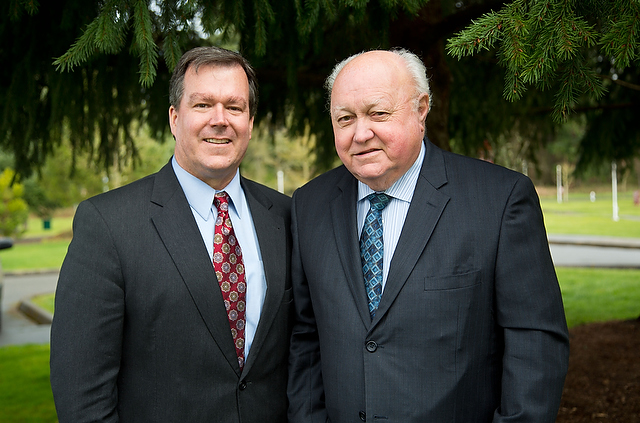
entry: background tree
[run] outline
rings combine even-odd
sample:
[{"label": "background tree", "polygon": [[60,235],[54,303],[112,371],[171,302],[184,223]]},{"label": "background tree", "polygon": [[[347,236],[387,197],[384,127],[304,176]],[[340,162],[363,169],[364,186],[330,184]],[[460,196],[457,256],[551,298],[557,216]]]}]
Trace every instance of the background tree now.
[{"label": "background tree", "polygon": [[[434,105],[428,119],[428,136],[438,145],[472,155],[488,148],[494,151],[506,140],[525,138],[528,155],[550,140],[560,120],[571,118],[571,110],[585,115],[588,129],[579,150],[584,163],[632,157],[638,153],[638,128],[629,124],[638,107],[638,0],[519,0],[510,2],[494,0],[285,0],[216,1],[64,0],[55,6],[20,0],[3,2],[0,32],[3,44],[0,55],[10,65],[4,72],[0,93],[4,95],[1,145],[15,152],[17,170],[23,172],[40,164],[68,132],[74,151],[91,151],[104,167],[137,154],[132,135],[133,123],[145,123],[159,139],[167,132],[167,87],[169,74],[181,52],[195,45],[212,42],[201,38],[202,33],[214,35],[218,42],[238,38],[238,48],[256,66],[261,87],[261,99],[258,120],[275,128],[285,125],[294,135],[309,132],[315,136],[318,170],[333,165],[335,157],[323,83],[336,61],[360,51],[374,48],[405,47],[419,54],[428,66],[433,86]],[[456,58],[446,54],[445,41],[466,27],[446,47]],[[58,72],[50,64],[54,57]]]},{"label": "background tree", "polygon": [[[495,51],[495,57],[504,70],[504,97],[511,101],[522,100],[529,88],[535,88],[535,94],[549,90],[553,95],[552,116],[555,123],[566,121],[573,112],[580,111],[586,118],[586,132],[580,145],[578,167],[583,172],[591,165],[598,165],[604,160],[624,160],[628,162],[640,152],[640,129],[635,121],[640,109],[640,91],[638,65],[640,61],[640,0],[602,1],[598,0],[566,1],[549,0],[541,1],[515,0],[496,12],[488,13],[451,39],[447,45],[448,52],[459,58],[476,54],[484,50]],[[549,112],[549,107],[534,106],[525,110],[527,120],[532,114]]]},{"label": "background tree", "polygon": [[20,236],[24,231],[28,216],[28,206],[24,198],[24,188],[22,184],[12,182],[15,173],[10,169],[5,169],[0,175],[0,234],[3,236]]}]

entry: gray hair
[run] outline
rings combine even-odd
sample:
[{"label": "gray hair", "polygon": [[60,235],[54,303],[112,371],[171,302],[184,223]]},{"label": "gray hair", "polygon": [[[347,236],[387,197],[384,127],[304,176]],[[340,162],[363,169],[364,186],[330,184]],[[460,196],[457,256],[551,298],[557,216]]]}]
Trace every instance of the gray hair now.
[{"label": "gray hair", "polygon": [[213,46],[209,47],[200,47],[194,48],[186,52],[181,58],[174,70],[170,81],[169,96],[170,104],[176,109],[178,109],[184,92],[184,76],[191,65],[197,73],[200,66],[210,65],[219,66],[233,66],[238,65],[243,69],[247,77],[249,85],[249,107],[250,117],[254,117],[257,111],[258,97],[258,87],[256,75],[254,70],[246,59],[238,53],[218,47]]},{"label": "gray hair", "polygon": [[[416,90],[416,95],[427,93],[429,100],[429,110],[431,109],[432,99],[429,82],[426,72],[426,67],[418,56],[405,49],[399,48],[388,51],[395,54],[402,59],[414,82]],[[328,93],[328,102],[330,105],[332,90],[335,80],[344,67],[354,59],[366,52],[360,52],[345,59],[336,65],[329,76],[326,80],[324,86]]]}]

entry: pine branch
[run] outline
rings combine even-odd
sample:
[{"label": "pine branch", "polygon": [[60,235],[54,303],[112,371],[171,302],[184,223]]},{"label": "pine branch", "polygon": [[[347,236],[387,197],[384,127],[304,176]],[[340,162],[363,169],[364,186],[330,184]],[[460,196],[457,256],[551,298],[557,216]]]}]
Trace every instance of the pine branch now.
[{"label": "pine branch", "polygon": [[[300,5],[300,0],[296,0],[295,2],[297,18],[297,31],[303,36],[308,36],[316,26],[319,19],[321,8],[327,4],[332,5],[332,1],[311,0],[305,1]],[[335,9],[329,9],[330,13],[328,16],[335,17]]]},{"label": "pine branch", "polygon": [[515,0],[497,12],[488,13],[449,40],[447,47],[448,54],[458,58],[478,53],[482,49],[497,49],[498,63],[506,69],[503,96],[511,102],[520,99],[530,83],[541,89],[547,89],[559,82],[559,87],[556,96],[554,120],[565,120],[580,95],[586,94],[593,99],[599,99],[604,93],[604,87],[582,53],[605,41],[609,53],[613,55],[616,63],[624,67],[638,56],[638,35],[640,31],[640,0],[617,0],[614,7],[624,6],[624,14],[619,10],[602,12],[598,16],[619,16],[618,20],[612,23],[603,40],[599,41],[596,26],[586,20],[595,18],[579,14],[592,8],[583,8],[574,0]]},{"label": "pine branch", "polygon": [[273,10],[267,0],[255,0],[254,16],[255,20],[254,50],[257,56],[263,56],[266,54],[267,36],[267,26],[275,21],[275,16]]},{"label": "pine branch", "polygon": [[640,1],[635,0],[627,0],[622,2],[624,6],[621,11],[621,14],[618,20],[611,22],[611,26],[609,31],[605,33],[601,40],[604,52],[614,57],[616,65],[622,68],[629,66],[639,55],[638,51],[640,40]]},{"label": "pine branch", "polygon": [[529,32],[526,23],[526,17],[521,2],[515,2],[504,9],[502,22],[504,26],[503,30],[504,36],[500,41],[502,41],[502,45],[499,52],[499,58],[502,65],[506,67],[508,71],[516,73],[521,71],[521,69],[528,59]]},{"label": "pine branch", "polygon": [[404,10],[410,15],[417,15],[421,8],[424,7],[429,0],[405,0],[402,5]]},{"label": "pine branch", "polygon": [[151,86],[155,80],[157,68],[157,58],[158,54],[157,47],[153,39],[151,20],[150,14],[145,0],[135,0],[133,13],[134,27],[134,43],[132,48],[137,51],[140,57],[139,74],[140,72],[140,82],[142,86],[147,87]]},{"label": "pine branch", "polygon": [[446,47],[447,53],[459,59],[463,57],[472,55],[484,50],[488,50],[494,47],[495,43],[500,39],[500,33],[503,26],[502,15],[494,12],[491,12],[472,22],[471,25],[448,40]]},{"label": "pine branch", "polygon": [[120,12],[116,6],[117,0],[111,0],[105,4],[102,11],[96,19],[97,23],[95,38],[95,46],[101,52],[109,54],[114,54],[121,50],[123,46],[125,38],[125,24],[127,20],[127,16],[124,12]]},{"label": "pine branch", "polygon": [[604,93],[604,88],[601,81],[595,73],[593,69],[585,65],[583,61],[567,61],[568,66],[561,76],[562,82],[556,96],[556,100],[552,116],[555,122],[564,122],[573,110],[577,99],[585,92],[595,99],[599,99]]},{"label": "pine branch", "polygon": [[29,15],[35,15],[38,11],[39,5],[38,1],[34,0],[10,0],[9,9],[9,13],[10,19],[14,21],[18,21],[24,9]]},{"label": "pine branch", "polygon": [[87,61],[91,55],[95,52],[94,40],[98,31],[98,20],[97,18],[90,23],[77,41],[72,45],[70,49],[61,56],[55,59],[53,63],[58,71],[70,71],[74,68],[82,63]]},{"label": "pine branch", "polygon": [[177,33],[174,29],[168,31],[163,43],[163,56],[167,65],[168,69],[172,72],[179,60],[182,54],[182,52],[179,45]]},{"label": "pine branch", "polygon": [[519,100],[526,91],[526,85],[523,81],[519,73],[517,71],[513,72],[507,72],[505,75],[505,84],[503,92],[503,96],[508,100],[513,102],[514,101]]}]

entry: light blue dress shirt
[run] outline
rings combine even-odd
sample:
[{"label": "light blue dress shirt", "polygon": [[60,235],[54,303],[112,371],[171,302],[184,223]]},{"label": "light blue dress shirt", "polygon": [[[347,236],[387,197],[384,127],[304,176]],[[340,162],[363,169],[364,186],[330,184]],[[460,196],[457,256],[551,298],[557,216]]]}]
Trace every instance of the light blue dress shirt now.
[{"label": "light blue dress shirt", "polygon": [[[391,196],[391,201],[382,212],[383,226],[383,241],[384,245],[383,258],[383,281],[382,283],[383,291],[386,284],[389,268],[392,259],[408,212],[420,172],[425,153],[425,146],[422,142],[420,152],[418,157],[414,163],[405,174],[383,193]],[[358,180],[357,224],[358,222],[358,235],[360,238],[365,219],[370,207],[370,202],[366,197],[375,192],[368,186]]]},{"label": "light blue dress shirt", "polygon": [[[252,217],[245,195],[240,183],[240,175],[238,170],[233,179],[222,191],[226,191],[230,198],[229,214],[236,237],[242,249],[243,260],[245,267],[246,290],[245,363],[248,356],[259,321],[267,287],[261,255]],[[188,201],[210,257],[212,268],[213,242],[217,210],[213,204],[214,195],[217,191],[202,181],[181,168],[174,157],[171,164]],[[212,283],[217,285],[217,281],[213,279]]]}]

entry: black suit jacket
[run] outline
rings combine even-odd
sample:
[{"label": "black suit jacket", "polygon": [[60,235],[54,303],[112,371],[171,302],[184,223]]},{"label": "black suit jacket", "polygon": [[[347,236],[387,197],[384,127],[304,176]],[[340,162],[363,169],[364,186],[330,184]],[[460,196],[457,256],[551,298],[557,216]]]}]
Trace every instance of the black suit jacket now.
[{"label": "black suit jacket", "polygon": [[74,221],[74,235],[59,276],[51,338],[51,383],[60,422],[116,421],[129,422],[286,422],[286,368],[292,306],[290,268],[290,198],[243,178],[241,182],[254,220],[266,277],[267,289],[262,313],[252,347],[243,370],[239,368],[222,298],[213,267],[189,205],[170,164],[156,174],[80,203]]},{"label": "black suit jacket", "polygon": [[293,197],[292,228],[294,243],[292,270],[296,316],[291,346],[289,395],[291,423],[342,422],[426,423],[555,422],[568,363],[568,336],[560,292],[550,254],[538,198],[529,178],[492,164],[445,152],[426,142],[426,154],[399,241],[389,268],[388,279],[374,320],[369,317],[361,266],[356,220],[357,181],[343,166],[328,172],[296,191]]}]

